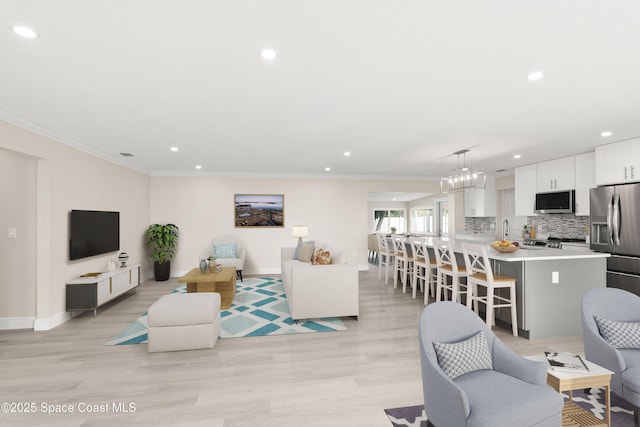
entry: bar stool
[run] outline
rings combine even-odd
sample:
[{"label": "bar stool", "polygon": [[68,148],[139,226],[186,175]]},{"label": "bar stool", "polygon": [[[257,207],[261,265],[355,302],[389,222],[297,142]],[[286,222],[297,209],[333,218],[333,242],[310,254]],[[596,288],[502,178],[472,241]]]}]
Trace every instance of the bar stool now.
[{"label": "bar stool", "polygon": [[[516,278],[507,276],[495,275],[493,273],[490,260],[488,254],[488,246],[467,243],[463,243],[462,246],[468,273],[467,280],[468,289],[467,298],[467,305],[470,309],[473,304],[476,314],[479,314],[478,303],[484,303],[486,307],[485,323],[491,328],[495,322],[495,315],[494,311],[496,308],[509,307],[511,314],[512,332],[514,336],[518,336],[516,299],[516,289],[515,291]],[[494,291],[499,288],[509,288],[509,297],[498,295]],[[480,296],[478,292],[478,286],[482,286],[486,288],[486,296]]]},{"label": "bar stool", "polygon": [[392,240],[395,249],[394,276],[394,288],[398,287],[397,286],[398,274],[401,274],[401,280],[403,287],[403,293],[406,293],[406,288],[408,279],[407,277],[413,272],[414,264],[414,260],[413,255],[409,253],[405,243],[404,236],[398,235],[393,235]]},{"label": "bar stool", "polygon": [[412,237],[410,239],[414,256],[413,285],[413,298],[416,297],[417,284],[420,279],[421,289],[424,293],[424,304],[428,305],[428,295],[435,296],[436,273],[437,269],[435,260],[430,259],[425,240],[424,239]]},{"label": "bar stool", "polygon": [[385,283],[388,283],[388,272],[390,263],[394,263],[394,259],[395,251],[389,241],[386,235],[382,234],[378,234],[376,235],[378,242],[379,249],[378,268],[378,280],[381,280],[381,278],[383,264],[385,269]]},{"label": "bar stool", "polygon": [[[436,258],[437,272],[436,301],[440,301],[445,289],[450,291],[452,296],[451,301],[458,302],[458,297],[462,294],[466,294],[468,290],[468,286],[459,280],[467,277],[467,272],[465,266],[458,266],[453,247],[452,242],[440,239],[434,239],[434,250]],[[451,285],[449,285],[447,277],[451,277]]]}]

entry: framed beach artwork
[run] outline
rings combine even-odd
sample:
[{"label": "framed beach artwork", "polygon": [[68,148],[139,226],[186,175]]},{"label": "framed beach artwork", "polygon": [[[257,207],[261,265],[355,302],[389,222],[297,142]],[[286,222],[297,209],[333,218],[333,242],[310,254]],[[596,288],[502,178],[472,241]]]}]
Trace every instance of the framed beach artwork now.
[{"label": "framed beach artwork", "polygon": [[284,195],[280,194],[238,194],[234,196],[235,208],[235,227],[284,227]]}]

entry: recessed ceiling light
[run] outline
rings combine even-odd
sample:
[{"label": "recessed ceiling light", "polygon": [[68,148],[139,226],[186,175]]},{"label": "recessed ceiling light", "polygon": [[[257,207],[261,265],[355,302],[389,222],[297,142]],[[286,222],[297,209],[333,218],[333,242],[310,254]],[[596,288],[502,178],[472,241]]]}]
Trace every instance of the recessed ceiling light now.
[{"label": "recessed ceiling light", "polygon": [[21,26],[13,26],[13,31],[19,35],[26,38],[34,38],[38,37],[38,34],[33,30],[27,27]]},{"label": "recessed ceiling light", "polygon": [[331,171],[331,168],[330,167],[326,167],[325,170],[327,172]]},{"label": "recessed ceiling light", "polygon": [[261,57],[266,60],[273,60],[277,57],[277,53],[274,50],[270,49],[265,49],[261,51]]},{"label": "recessed ceiling light", "polygon": [[179,148],[177,147],[171,147],[171,151],[174,152],[178,152],[179,150]]},{"label": "recessed ceiling light", "polygon": [[195,168],[196,169],[200,170],[201,168],[202,170],[202,166],[200,165],[196,165]]},{"label": "recessed ceiling light", "polygon": [[520,159],[521,157],[521,155],[517,154],[513,155],[513,158],[516,159]]},{"label": "recessed ceiling light", "polygon": [[351,155],[351,152],[347,151],[345,153],[344,151],[344,156],[347,157]]},{"label": "recessed ceiling light", "polygon": [[605,131],[601,133],[601,136],[604,137],[608,137],[612,135],[612,132],[610,131]]},{"label": "recessed ceiling light", "polygon": [[526,76],[527,80],[532,81],[536,81],[542,79],[544,75],[544,73],[540,71],[536,71],[530,73]]}]

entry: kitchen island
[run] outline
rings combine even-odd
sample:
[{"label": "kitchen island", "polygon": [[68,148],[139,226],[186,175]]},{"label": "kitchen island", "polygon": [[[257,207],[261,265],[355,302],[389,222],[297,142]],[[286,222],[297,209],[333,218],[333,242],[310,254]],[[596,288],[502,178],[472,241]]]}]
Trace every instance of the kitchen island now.
[{"label": "kitchen island", "polygon": [[[575,249],[570,250],[539,247],[522,247],[518,251],[511,253],[500,253],[490,248],[490,256],[494,273],[517,278],[516,286],[517,314],[519,335],[529,339],[554,336],[581,335],[581,297],[588,289],[606,287],[606,259],[611,254]],[[511,325],[509,308],[496,309],[496,322]],[[454,248],[459,265],[464,265],[462,253],[462,240],[454,240]],[[433,248],[433,238],[427,238],[427,246]]]}]

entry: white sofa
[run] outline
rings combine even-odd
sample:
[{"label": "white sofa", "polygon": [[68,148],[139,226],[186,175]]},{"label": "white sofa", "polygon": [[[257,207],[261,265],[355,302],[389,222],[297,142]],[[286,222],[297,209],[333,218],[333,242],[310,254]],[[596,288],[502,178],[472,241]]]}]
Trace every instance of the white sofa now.
[{"label": "white sofa", "polygon": [[357,319],[359,312],[358,266],[344,263],[342,254],[327,248],[331,253],[331,265],[314,265],[294,259],[295,247],[281,247],[282,280],[293,320],[320,318],[353,316]]}]

